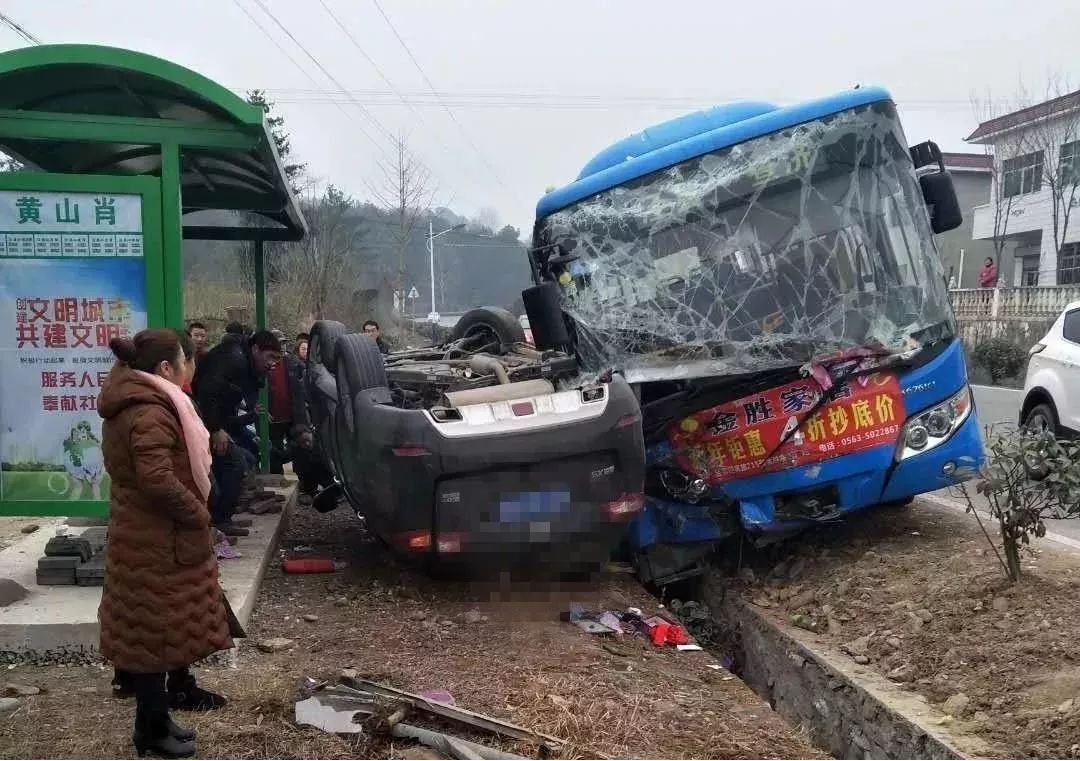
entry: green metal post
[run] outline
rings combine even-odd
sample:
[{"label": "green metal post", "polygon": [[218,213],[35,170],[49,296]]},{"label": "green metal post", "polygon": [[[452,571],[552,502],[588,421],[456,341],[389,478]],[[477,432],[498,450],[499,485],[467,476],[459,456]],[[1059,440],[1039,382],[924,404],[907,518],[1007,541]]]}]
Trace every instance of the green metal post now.
[{"label": "green metal post", "polygon": [[177,143],[163,143],[161,147],[162,167],[161,171],[162,243],[166,325],[178,329],[184,329],[182,248],[182,211],[180,149]]},{"label": "green metal post", "polygon": [[[255,296],[255,314],[256,326],[258,330],[266,329],[266,292],[264,261],[264,242],[258,239],[254,244]],[[270,464],[270,439],[268,409],[269,401],[268,386],[264,385],[260,393],[260,402],[264,411],[259,415],[258,424],[260,444],[260,468],[263,473],[268,473]]]}]

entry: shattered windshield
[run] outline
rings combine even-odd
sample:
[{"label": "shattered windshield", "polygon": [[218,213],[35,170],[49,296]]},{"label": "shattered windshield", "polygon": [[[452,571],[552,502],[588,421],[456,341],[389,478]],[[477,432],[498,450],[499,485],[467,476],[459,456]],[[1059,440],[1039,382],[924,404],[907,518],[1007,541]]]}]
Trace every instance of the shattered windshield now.
[{"label": "shattered windshield", "polygon": [[557,244],[564,259],[571,259],[560,274],[564,309],[574,320],[580,360],[589,372],[617,368],[633,381],[727,375],[791,366],[834,352],[857,347],[880,347],[898,353],[953,333],[953,321],[942,272],[913,165],[892,103],[880,103],[844,112],[706,154],[598,194],[555,213],[537,223],[537,246]]}]

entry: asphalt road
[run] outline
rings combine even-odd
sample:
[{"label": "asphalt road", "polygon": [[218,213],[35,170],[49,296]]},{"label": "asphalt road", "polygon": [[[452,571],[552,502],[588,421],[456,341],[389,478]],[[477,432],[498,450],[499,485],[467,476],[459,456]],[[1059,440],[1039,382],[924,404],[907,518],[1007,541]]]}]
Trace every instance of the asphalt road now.
[{"label": "asphalt road", "polygon": [[[977,385],[973,387],[977,414],[981,425],[986,426],[1001,422],[1017,424],[1023,393],[1019,390]],[[1080,520],[1047,520],[1047,530],[1080,541]],[[946,498],[958,505],[963,505],[962,497],[948,490],[937,492],[936,496]],[[974,488],[969,489],[974,496]]]},{"label": "asphalt road", "polygon": [[973,385],[977,416],[984,426],[1000,422],[1016,424],[1022,402],[1022,392],[1018,390],[997,387]]}]

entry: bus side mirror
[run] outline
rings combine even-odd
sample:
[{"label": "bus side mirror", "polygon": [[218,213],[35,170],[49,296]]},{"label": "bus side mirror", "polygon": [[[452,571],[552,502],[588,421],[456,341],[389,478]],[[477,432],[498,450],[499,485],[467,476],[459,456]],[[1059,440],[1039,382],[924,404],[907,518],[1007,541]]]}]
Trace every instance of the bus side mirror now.
[{"label": "bus side mirror", "polygon": [[946,170],[920,175],[919,180],[923,196],[928,208],[933,233],[938,234],[958,228],[963,222],[963,216],[951,176]]}]

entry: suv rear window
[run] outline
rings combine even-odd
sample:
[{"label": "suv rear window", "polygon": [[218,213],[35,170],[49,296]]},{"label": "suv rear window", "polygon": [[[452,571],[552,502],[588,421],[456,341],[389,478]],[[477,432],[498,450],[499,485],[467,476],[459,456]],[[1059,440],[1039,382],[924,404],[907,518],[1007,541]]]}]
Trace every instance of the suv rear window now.
[{"label": "suv rear window", "polygon": [[1063,326],[1063,335],[1065,339],[1071,342],[1080,344],[1080,308],[1066,313],[1064,317]]}]

